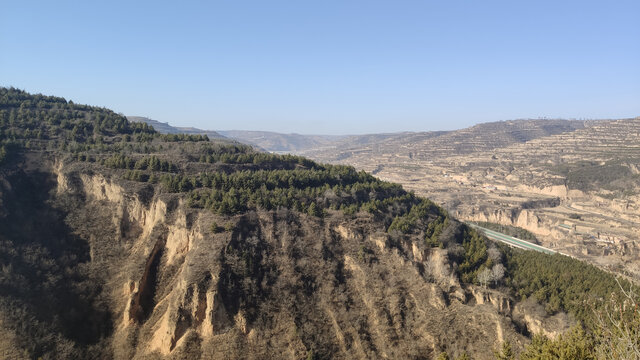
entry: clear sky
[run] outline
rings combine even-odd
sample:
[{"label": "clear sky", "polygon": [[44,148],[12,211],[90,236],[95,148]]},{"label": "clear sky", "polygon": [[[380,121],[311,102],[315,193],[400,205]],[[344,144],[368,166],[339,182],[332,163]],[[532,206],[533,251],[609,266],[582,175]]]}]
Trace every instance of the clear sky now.
[{"label": "clear sky", "polygon": [[174,125],[214,129],[235,129],[334,134],[453,129],[488,121],[537,117],[604,118],[640,116],[640,0],[567,1],[489,1],[321,0],[261,1],[56,1],[2,0],[0,8],[0,86],[14,86],[31,92],[62,96],[75,102],[103,106],[128,115],[142,115]]}]

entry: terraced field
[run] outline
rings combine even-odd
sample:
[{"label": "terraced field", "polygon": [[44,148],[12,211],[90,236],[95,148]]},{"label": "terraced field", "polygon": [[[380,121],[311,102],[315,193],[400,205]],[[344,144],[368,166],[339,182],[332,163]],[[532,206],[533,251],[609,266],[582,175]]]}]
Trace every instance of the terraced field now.
[{"label": "terraced field", "polygon": [[387,138],[379,142],[348,147],[343,145],[319,151],[308,151],[304,154],[321,161],[354,165],[386,180],[402,183],[405,187],[442,204],[457,217],[471,221],[487,221],[522,227],[536,234],[544,246],[591,261],[605,268],[640,278],[640,205],[640,118],[633,119],[585,121],[533,120],[499,122],[479,125],[454,132],[411,134]]}]

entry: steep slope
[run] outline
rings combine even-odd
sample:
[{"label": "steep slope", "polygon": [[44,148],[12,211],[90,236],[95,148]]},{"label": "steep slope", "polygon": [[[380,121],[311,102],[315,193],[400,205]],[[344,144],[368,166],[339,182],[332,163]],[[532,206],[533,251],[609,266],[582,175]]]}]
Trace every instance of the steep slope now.
[{"label": "steep slope", "polygon": [[[322,165],[300,157],[271,155],[229,142],[212,142],[200,135],[161,135],[144,124],[132,123],[108,110],[77,105],[60,98],[32,95],[13,89],[0,89],[0,147],[4,154],[0,163],[0,324],[2,352],[18,358],[216,359],[311,358],[433,358],[443,351],[455,357],[466,351],[478,359],[489,359],[505,339],[520,350],[532,332],[562,333],[572,320],[563,312],[570,311],[582,321],[574,306],[589,297],[586,287],[602,298],[616,288],[612,277],[595,270],[570,272],[577,287],[565,292],[564,281],[552,272],[523,286],[522,281],[532,274],[528,254],[499,249],[433,203],[350,167]],[[507,268],[505,277],[494,277],[491,285],[478,286],[478,272]],[[539,304],[521,303],[522,296],[531,296],[553,305],[546,314]],[[553,258],[556,267],[566,269],[571,259]]]}]

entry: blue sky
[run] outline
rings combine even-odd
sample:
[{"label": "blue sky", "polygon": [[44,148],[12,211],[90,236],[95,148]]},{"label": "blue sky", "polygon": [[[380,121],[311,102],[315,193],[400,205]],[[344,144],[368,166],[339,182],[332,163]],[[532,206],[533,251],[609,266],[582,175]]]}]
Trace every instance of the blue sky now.
[{"label": "blue sky", "polygon": [[0,85],[66,97],[76,102],[104,106],[128,115],[141,115],[176,125],[215,129],[243,129],[332,134],[456,129],[487,121],[539,117],[600,118],[640,116],[640,1],[378,1],[374,0],[306,1],[35,1],[4,1],[0,10]]}]

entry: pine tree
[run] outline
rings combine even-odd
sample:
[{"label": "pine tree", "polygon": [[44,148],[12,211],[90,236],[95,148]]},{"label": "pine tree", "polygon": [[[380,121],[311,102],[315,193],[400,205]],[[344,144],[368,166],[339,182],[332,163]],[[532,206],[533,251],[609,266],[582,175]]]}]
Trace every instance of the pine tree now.
[{"label": "pine tree", "polygon": [[515,360],[515,356],[512,349],[510,342],[506,341],[505,340],[502,344],[502,348],[500,352],[496,351],[495,352],[495,358],[498,360]]}]

